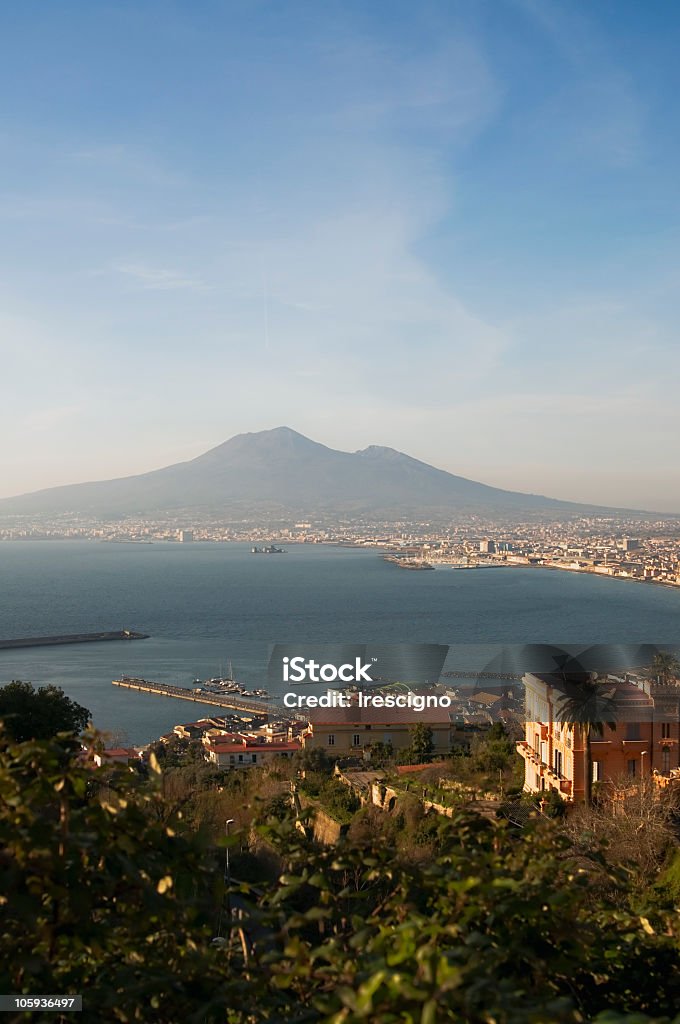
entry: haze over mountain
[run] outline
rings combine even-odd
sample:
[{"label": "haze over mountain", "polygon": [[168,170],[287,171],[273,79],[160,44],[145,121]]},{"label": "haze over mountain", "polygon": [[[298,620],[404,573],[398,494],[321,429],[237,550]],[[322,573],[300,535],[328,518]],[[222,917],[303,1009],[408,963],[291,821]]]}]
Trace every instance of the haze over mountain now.
[{"label": "haze over mountain", "polygon": [[442,471],[391,448],[374,446],[352,453],[331,449],[284,426],[271,430],[237,435],[193,460],[131,477],[57,487],[0,500],[0,514],[43,514],[76,513],[100,517],[152,514],[184,509],[213,513],[222,511],[279,507],[300,513],[316,511],[394,514],[401,511],[424,512],[447,509],[579,511],[592,507],[499,489]]}]

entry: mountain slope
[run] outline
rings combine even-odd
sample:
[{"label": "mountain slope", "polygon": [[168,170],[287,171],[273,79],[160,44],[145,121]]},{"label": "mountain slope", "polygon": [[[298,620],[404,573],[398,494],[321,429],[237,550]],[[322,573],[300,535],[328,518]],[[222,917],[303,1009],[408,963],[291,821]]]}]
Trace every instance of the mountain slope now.
[{"label": "mountain slope", "polygon": [[146,514],[182,508],[209,511],[277,506],[293,510],[367,511],[479,508],[484,509],[579,509],[585,506],[495,488],[439,470],[393,449],[375,446],[353,453],[338,451],[313,441],[286,427],[256,433],[240,434],[192,460],[131,477],[52,488],[0,501],[0,514],[49,514],[71,512],[100,516]]}]

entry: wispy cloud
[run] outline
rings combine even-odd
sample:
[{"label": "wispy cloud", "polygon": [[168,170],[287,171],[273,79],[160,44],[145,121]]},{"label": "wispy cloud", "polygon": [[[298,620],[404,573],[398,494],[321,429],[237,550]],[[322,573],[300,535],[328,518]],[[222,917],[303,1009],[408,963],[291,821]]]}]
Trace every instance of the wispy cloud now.
[{"label": "wispy cloud", "polygon": [[100,173],[112,172],[118,179],[127,177],[147,185],[164,186],[182,184],[185,180],[176,168],[170,168],[156,154],[125,142],[109,142],[92,145],[88,145],[68,152],[65,157],[70,162],[97,169]]},{"label": "wispy cloud", "polygon": [[116,265],[114,269],[117,273],[123,275],[134,282],[137,286],[144,290],[157,291],[181,291],[204,292],[210,290],[210,286],[199,278],[187,275],[179,270],[151,266],[137,263],[125,263]]}]

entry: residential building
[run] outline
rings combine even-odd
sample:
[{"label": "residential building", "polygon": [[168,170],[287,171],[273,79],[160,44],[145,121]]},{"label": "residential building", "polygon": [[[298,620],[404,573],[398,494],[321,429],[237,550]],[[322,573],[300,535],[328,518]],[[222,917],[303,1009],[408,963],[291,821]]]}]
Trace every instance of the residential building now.
[{"label": "residential building", "polygon": [[353,704],[345,708],[312,709],[308,712],[310,728],[303,738],[304,748],[321,748],[334,756],[343,756],[350,753],[361,754],[363,750],[375,743],[391,744],[394,751],[404,749],[411,744],[411,730],[416,723],[421,723],[430,727],[433,735],[434,752],[440,755],[449,751],[451,742],[451,724],[448,709],[426,708],[420,713],[408,708],[382,708]]},{"label": "residential building", "polygon": [[268,742],[255,738],[230,738],[226,737],[205,737],[204,742],[205,757],[220,768],[236,770],[267,765],[276,758],[289,758],[301,750],[302,745],[298,739],[284,742]]},{"label": "residential building", "polygon": [[[637,778],[648,775],[668,778],[680,769],[680,686],[659,684],[637,676],[609,677],[602,681],[603,690],[614,704],[613,725],[603,723],[601,734],[596,728],[590,731],[593,782],[611,782],[624,777]],[[524,676],[526,699],[525,738],[518,743],[518,751],[525,761],[525,791],[532,792],[555,789],[568,801],[577,802],[585,798],[586,737],[583,729],[560,721],[560,710],[566,698],[574,694],[574,684],[556,674],[528,674]]]},{"label": "residential building", "polygon": [[127,765],[131,763],[136,763],[139,761],[140,751],[136,748],[124,748],[110,748],[94,753],[93,760],[98,767],[105,765],[118,764]]}]

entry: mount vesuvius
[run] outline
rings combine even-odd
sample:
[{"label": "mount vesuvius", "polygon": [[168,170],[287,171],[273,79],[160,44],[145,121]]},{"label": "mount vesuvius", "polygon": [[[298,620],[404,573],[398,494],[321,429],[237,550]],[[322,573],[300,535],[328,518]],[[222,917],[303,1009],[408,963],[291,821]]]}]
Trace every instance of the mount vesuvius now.
[{"label": "mount vesuvius", "polygon": [[378,515],[385,519],[401,512],[428,513],[467,510],[519,512],[523,510],[576,512],[590,507],[544,497],[503,490],[445,472],[391,448],[374,446],[352,453],[331,449],[285,426],[270,430],[238,435],[190,461],[126,478],[61,486],[0,500],[1,515],[75,513],[100,517],[155,514],[181,509],[207,513],[261,511],[277,508],[300,514],[316,511]]}]

